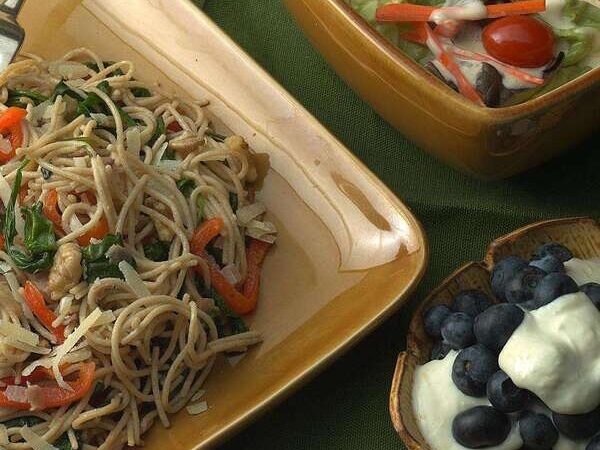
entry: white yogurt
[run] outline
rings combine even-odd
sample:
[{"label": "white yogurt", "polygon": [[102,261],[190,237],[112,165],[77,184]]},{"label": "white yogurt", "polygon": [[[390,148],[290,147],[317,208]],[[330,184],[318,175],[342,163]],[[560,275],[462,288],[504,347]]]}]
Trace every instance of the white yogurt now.
[{"label": "white yogurt", "polygon": [[509,376],[516,385],[534,393],[553,411],[564,414],[579,414],[588,412],[596,408],[600,402],[600,313],[587,296],[582,292],[562,296],[551,303],[531,312],[526,312],[522,324],[517,328],[504,347],[499,357],[499,365]]},{"label": "white yogurt", "polygon": [[600,258],[594,258],[586,260],[574,258],[565,263],[566,273],[575,280],[576,284],[581,285],[592,282],[600,283]]},{"label": "white yogurt", "polygon": [[[577,293],[564,296],[547,305],[532,312],[526,312],[524,321],[510,338],[499,357],[499,365],[513,380],[516,384],[537,394],[545,403],[558,412],[576,414],[590,411],[600,404],[600,313],[585,294]],[[442,361],[435,360],[416,368],[412,395],[413,409],[419,429],[432,450],[466,450],[452,436],[452,422],[456,415],[475,406],[490,405],[486,397],[477,398],[466,396],[452,382],[452,367],[458,352],[451,351]],[[600,258],[581,260],[575,258],[565,263],[567,273],[580,285],[590,282],[600,282]],[[523,445],[516,424],[505,442],[490,450],[517,450]],[[575,442],[561,435],[553,450],[584,450],[590,440]],[[548,415],[549,411],[539,407],[533,408]]]},{"label": "white yogurt", "polygon": [[[413,409],[421,433],[428,443],[432,450],[465,450],[465,447],[456,442],[452,434],[452,422],[457,414],[473,407],[483,405],[490,405],[486,397],[476,398],[465,395],[455,386],[452,380],[452,367],[458,352],[452,351],[442,360],[435,360],[416,368],[412,396]],[[513,428],[507,439],[501,445],[487,448],[493,450],[517,450],[523,445],[517,427]]]}]

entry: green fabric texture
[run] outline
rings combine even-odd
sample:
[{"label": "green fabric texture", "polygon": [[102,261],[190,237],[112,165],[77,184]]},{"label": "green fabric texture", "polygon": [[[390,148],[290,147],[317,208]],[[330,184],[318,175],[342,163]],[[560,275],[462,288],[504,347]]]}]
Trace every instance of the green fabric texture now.
[{"label": "green fabric texture", "polygon": [[306,39],[280,0],[206,0],[204,9],[226,32],[348,147],[404,201],[423,224],[429,240],[430,250],[429,268],[420,286],[408,305],[294,395],[258,420],[222,446],[225,450],[257,449],[403,449],[403,445],[392,427],[388,412],[388,396],[397,353],[404,349],[407,326],[415,305],[435,286],[465,261],[481,259],[488,244],[495,238],[525,224],[542,219],[582,215],[600,218],[600,133],[543,167],[502,182],[482,182],[452,170],[423,152],[384,121],[341,80]]}]

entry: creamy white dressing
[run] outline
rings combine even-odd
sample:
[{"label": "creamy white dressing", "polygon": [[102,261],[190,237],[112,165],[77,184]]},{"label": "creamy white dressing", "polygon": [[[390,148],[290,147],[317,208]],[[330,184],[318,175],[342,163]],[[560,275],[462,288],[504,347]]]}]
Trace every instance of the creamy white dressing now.
[{"label": "creamy white dressing", "polygon": [[429,17],[429,21],[434,22],[438,24],[448,20],[470,20],[472,21],[485,19],[487,16],[487,10],[484,4],[481,0],[461,0],[457,1],[451,0],[446,0],[443,8],[439,8],[434,10]]},{"label": "creamy white dressing", "polygon": [[[481,36],[482,29],[478,24],[472,23],[465,23],[459,33],[453,39],[454,44],[459,48],[484,55],[489,56],[483,44]],[[502,76],[504,87],[508,89],[522,89],[535,87],[535,85],[516,77],[505,71],[501,64],[498,64],[492,61],[487,62],[495,67]],[[456,56],[456,60],[460,67],[466,77],[474,86],[482,67],[482,62],[463,60]],[[519,68],[519,70],[539,78],[543,78],[543,71],[546,66],[537,68]]]},{"label": "creamy white dressing", "polygon": [[[414,379],[412,399],[414,413],[421,433],[428,443],[432,450],[465,450],[465,447],[456,442],[452,434],[452,422],[457,414],[473,407],[483,405],[490,405],[486,397],[477,398],[468,396],[462,393],[454,384],[451,377],[453,364],[458,352],[452,351],[442,360],[435,360],[416,368]],[[507,438],[501,445],[485,448],[492,450],[516,450],[520,448],[522,443],[517,427],[515,425]]]}]

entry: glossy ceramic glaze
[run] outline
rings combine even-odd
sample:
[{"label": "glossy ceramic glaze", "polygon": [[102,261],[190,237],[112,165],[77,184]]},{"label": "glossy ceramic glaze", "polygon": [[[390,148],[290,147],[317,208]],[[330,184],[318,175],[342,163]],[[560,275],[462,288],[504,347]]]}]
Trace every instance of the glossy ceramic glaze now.
[{"label": "glossy ceramic glaze", "polygon": [[130,59],[137,63],[139,79],[158,82],[165,88],[210,101],[209,111],[219,118],[219,125],[245,137],[269,168],[260,195],[280,232],[276,246],[265,262],[261,298],[257,312],[249,318],[250,325],[264,333],[264,343],[251,350],[234,368],[225,360],[216,366],[206,386],[209,411],[193,418],[184,411],[177,416],[167,431],[158,423],[146,438],[146,449],[189,450],[214,444],[287,395],[400,306],[419,280],[426,266],[427,250],[422,228],[403,204],[311,116],[248,57],[197,8],[186,0],[48,0],[27,2],[20,21],[28,31],[24,50],[53,58],[73,48],[87,46],[109,60]]},{"label": "glossy ceramic glaze", "polygon": [[483,262],[472,262],[465,265],[452,274],[435,289],[430,294],[419,307],[412,318],[407,338],[407,350],[399,355],[393,380],[390,397],[390,412],[394,426],[409,450],[426,450],[430,449],[419,431],[413,411],[412,402],[412,391],[415,366],[427,363],[434,342],[425,332],[423,324],[423,312],[435,304],[449,304],[458,292],[465,289],[480,289],[492,296],[489,280],[491,270],[495,262],[508,255],[514,255],[530,258],[535,249],[543,243],[551,241],[558,242],[568,247],[573,253],[575,257],[585,259],[600,256],[600,225],[597,221],[587,218],[569,218],[536,223],[518,230],[494,241],[490,246]]},{"label": "glossy ceramic glaze", "polygon": [[376,32],[342,0],[286,0],[287,6],[311,41],[348,84],[388,121],[421,147],[454,167],[486,179],[499,179],[515,174],[537,165],[576,145],[586,137],[600,130],[600,67],[544,96],[524,104],[499,109],[483,108],[474,105],[450,89],[405,55]]}]

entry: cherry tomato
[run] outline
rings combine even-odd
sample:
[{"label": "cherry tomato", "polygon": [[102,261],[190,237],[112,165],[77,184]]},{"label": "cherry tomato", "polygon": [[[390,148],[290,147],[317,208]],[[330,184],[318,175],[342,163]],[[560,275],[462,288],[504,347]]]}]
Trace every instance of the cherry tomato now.
[{"label": "cherry tomato", "polygon": [[505,63],[519,67],[532,68],[544,66],[550,62],[554,56],[555,39],[552,30],[540,21],[530,16],[523,15],[500,18],[492,22],[483,29],[482,38],[485,49],[491,56]]}]

